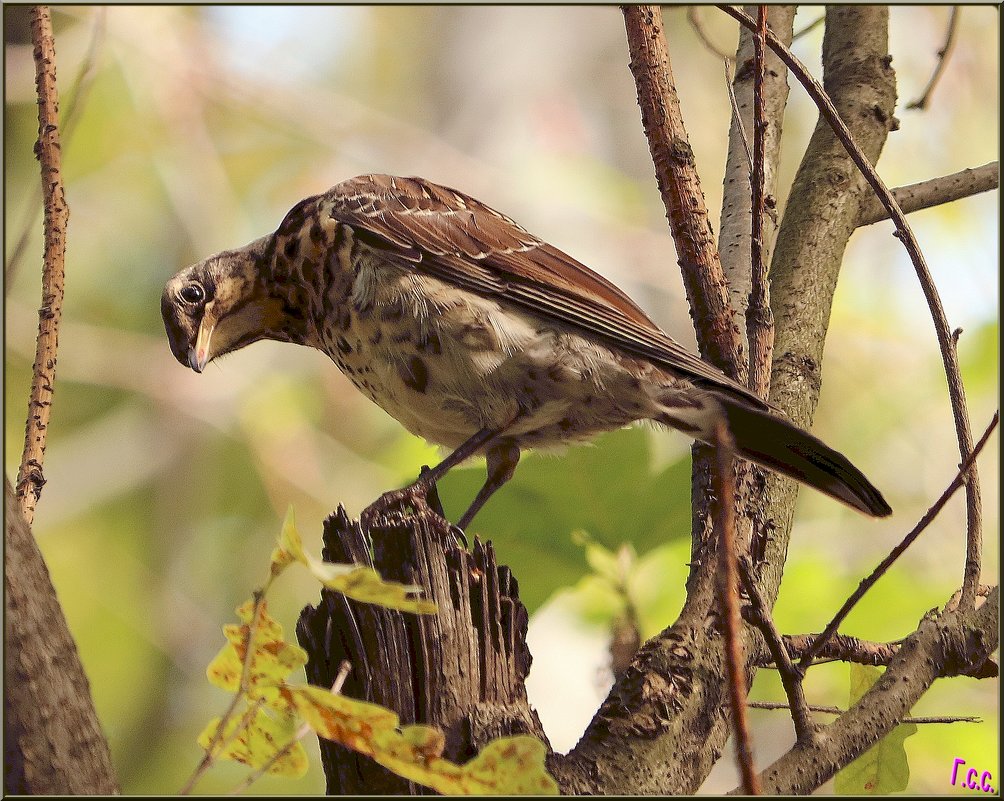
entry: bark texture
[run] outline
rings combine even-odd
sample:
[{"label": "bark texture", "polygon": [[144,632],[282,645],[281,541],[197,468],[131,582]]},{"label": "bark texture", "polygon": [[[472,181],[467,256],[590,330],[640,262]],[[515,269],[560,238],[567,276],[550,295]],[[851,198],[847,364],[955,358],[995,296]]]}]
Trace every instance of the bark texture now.
[{"label": "bark texture", "polygon": [[43,559],[28,525],[23,520],[11,484],[5,480],[6,555],[4,561],[5,603],[4,739],[5,743],[4,791],[10,794],[61,795],[118,793],[118,784],[112,767],[108,746],[97,719],[88,682]]}]

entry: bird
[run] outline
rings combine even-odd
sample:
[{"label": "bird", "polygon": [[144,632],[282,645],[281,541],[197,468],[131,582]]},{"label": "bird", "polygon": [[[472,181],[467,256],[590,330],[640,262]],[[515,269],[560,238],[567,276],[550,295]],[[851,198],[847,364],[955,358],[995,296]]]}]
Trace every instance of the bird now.
[{"label": "bird", "polygon": [[181,364],[201,373],[210,361],[264,338],[313,347],[327,354],[358,389],[414,434],[451,451],[442,462],[405,487],[385,493],[362,516],[406,505],[417,508],[449,469],[478,454],[486,457],[487,479],[456,526],[465,530],[485,502],[513,476],[523,450],[556,448],[646,419],[712,444],[723,421],[740,456],[811,487],[867,515],[882,518],[892,511],[879,490],[844,456],[786,418],[783,412],[672,339],[622,290],[563,251],[532,234],[509,217],[465,193],[422,178],[371,174],[355,177],[295,204],[274,232],[237,249],[220,252],[182,270],[166,282],[162,296],[162,314],[172,353]]}]

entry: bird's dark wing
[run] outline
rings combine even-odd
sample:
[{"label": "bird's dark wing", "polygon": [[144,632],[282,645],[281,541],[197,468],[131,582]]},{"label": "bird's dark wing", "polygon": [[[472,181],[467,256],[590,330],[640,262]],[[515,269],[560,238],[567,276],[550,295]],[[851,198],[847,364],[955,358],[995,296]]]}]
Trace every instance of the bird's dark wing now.
[{"label": "bird's dark wing", "polygon": [[341,183],[319,198],[322,212],[353,228],[356,238],[392,257],[412,264],[416,270],[475,293],[501,300],[595,337],[624,352],[647,359],[671,372],[762,409],[769,407],[753,393],[671,339],[621,290],[576,260],[526,231],[511,219],[466,194],[420,179],[367,174]]}]

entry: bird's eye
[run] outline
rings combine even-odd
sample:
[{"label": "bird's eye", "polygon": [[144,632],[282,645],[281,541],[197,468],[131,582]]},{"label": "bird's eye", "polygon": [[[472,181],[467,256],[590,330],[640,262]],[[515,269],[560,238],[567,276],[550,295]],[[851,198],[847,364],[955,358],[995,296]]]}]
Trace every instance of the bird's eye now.
[{"label": "bird's eye", "polygon": [[191,283],[182,288],[179,294],[182,300],[190,304],[197,304],[203,301],[205,297],[205,292],[202,286],[197,283]]}]

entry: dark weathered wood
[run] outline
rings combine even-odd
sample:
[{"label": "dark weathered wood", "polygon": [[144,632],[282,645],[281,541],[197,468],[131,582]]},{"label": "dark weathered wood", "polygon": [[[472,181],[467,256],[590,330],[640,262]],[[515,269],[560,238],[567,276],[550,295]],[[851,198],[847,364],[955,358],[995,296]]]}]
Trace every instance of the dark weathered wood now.
[{"label": "dark weathered wood", "polygon": [[[409,615],[353,601],[325,590],[317,607],[305,607],[296,628],[299,642],[310,654],[306,675],[310,683],[330,687],[343,659],[353,666],[342,692],[346,695],[381,704],[398,712],[403,723],[430,723],[445,731],[445,757],[460,763],[470,759],[489,740],[509,734],[528,733],[543,738],[543,728],[526,699],[524,681],[532,661],[525,643],[528,615],[518,596],[518,584],[507,567],[497,565],[492,545],[475,540],[469,552],[458,547],[446,521],[433,513],[388,516],[367,533],[340,508],[324,523],[324,559],[335,562],[354,562],[372,566],[386,579],[419,585],[439,607],[437,615]],[[328,794],[421,794],[428,792],[341,746],[324,740],[320,742]]]}]

